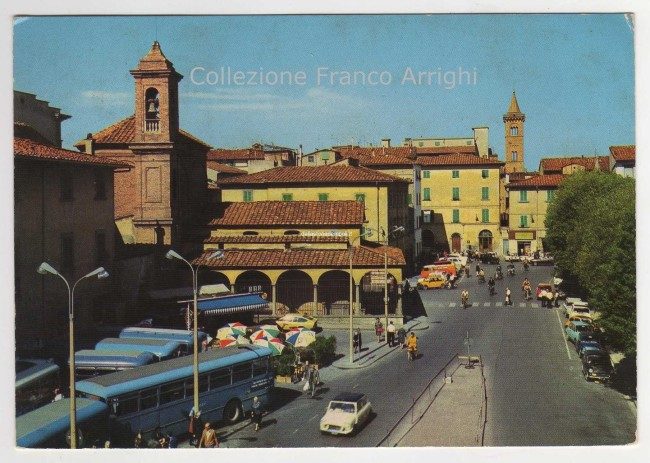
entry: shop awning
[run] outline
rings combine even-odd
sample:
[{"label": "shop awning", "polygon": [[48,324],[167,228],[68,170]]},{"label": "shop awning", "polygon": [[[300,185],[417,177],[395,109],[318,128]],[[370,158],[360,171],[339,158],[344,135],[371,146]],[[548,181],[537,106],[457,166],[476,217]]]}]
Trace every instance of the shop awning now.
[{"label": "shop awning", "polygon": [[[269,308],[268,302],[258,293],[247,293],[245,294],[239,294],[199,299],[197,302],[198,310],[205,315],[221,315],[245,312],[255,312],[265,310]],[[180,302],[192,304],[193,300],[180,301]]]}]

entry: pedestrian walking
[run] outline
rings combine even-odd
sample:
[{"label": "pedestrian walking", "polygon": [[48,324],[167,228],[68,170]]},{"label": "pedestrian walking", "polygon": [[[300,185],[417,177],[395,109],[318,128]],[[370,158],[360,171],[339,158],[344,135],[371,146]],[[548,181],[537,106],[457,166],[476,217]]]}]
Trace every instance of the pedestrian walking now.
[{"label": "pedestrian walking", "polygon": [[375,327],[375,331],[377,338],[377,342],[380,342],[384,331],[384,327],[379,318],[376,318],[376,321],[374,327]]},{"label": "pedestrian walking", "polygon": [[262,403],[257,396],[255,396],[252,403],[251,418],[252,423],[256,426],[254,428],[256,432],[259,430],[261,423],[262,416],[264,412]]},{"label": "pedestrian walking", "polygon": [[392,321],[390,321],[388,326],[387,329],[387,343],[389,347],[393,347],[396,332],[396,328]]},{"label": "pedestrian walking", "polygon": [[204,428],[198,447],[200,448],[204,447],[205,448],[214,448],[219,447],[219,443],[216,435],[216,431],[211,427],[211,422],[205,422]]},{"label": "pedestrian walking", "polygon": [[512,305],[511,294],[511,292],[509,288],[506,288],[505,295],[505,305]]},{"label": "pedestrian walking", "polygon": [[354,354],[359,353],[361,352],[361,348],[362,342],[360,329],[356,328],[354,332],[353,338]]}]

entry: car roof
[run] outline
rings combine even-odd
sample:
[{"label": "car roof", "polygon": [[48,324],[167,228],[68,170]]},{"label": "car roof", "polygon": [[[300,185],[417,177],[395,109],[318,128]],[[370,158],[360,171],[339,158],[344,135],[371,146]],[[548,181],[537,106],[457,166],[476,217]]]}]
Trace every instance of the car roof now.
[{"label": "car roof", "polygon": [[358,401],[366,395],[362,393],[347,392],[343,392],[336,395],[333,399],[333,401],[353,402],[357,402]]}]

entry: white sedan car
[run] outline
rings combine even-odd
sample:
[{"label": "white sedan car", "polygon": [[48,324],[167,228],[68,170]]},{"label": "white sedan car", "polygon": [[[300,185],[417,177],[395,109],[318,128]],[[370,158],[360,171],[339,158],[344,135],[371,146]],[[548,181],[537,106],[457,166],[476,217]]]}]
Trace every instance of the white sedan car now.
[{"label": "white sedan car", "polygon": [[371,405],[365,394],[346,392],[338,395],[331,401],[330,401],[325,414],[320,421],[320,431],[333,434],[351,434],[355,429],[369,418],[371,411]]}]

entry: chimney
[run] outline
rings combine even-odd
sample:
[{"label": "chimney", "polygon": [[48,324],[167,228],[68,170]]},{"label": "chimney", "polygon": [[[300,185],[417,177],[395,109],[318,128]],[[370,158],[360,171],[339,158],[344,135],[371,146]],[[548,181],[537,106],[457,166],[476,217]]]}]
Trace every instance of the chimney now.
[{"label": "chimney", "polygon": [[86,139],[83,140],[84,150],[85,154],[94,154],[94,140],[92,136],[92,133],[88,133]]},{"label": "chimney", "polygon": [[383,138],[381,141],[381,146],[385,148],[390,148],[391,146],[391,139],[389,138]]},{"label": "chimney", "polygon": [[354,167],[359,167],[359,160],[355,158],[350,157],[346,160],[348,161],[348,165]]}]

